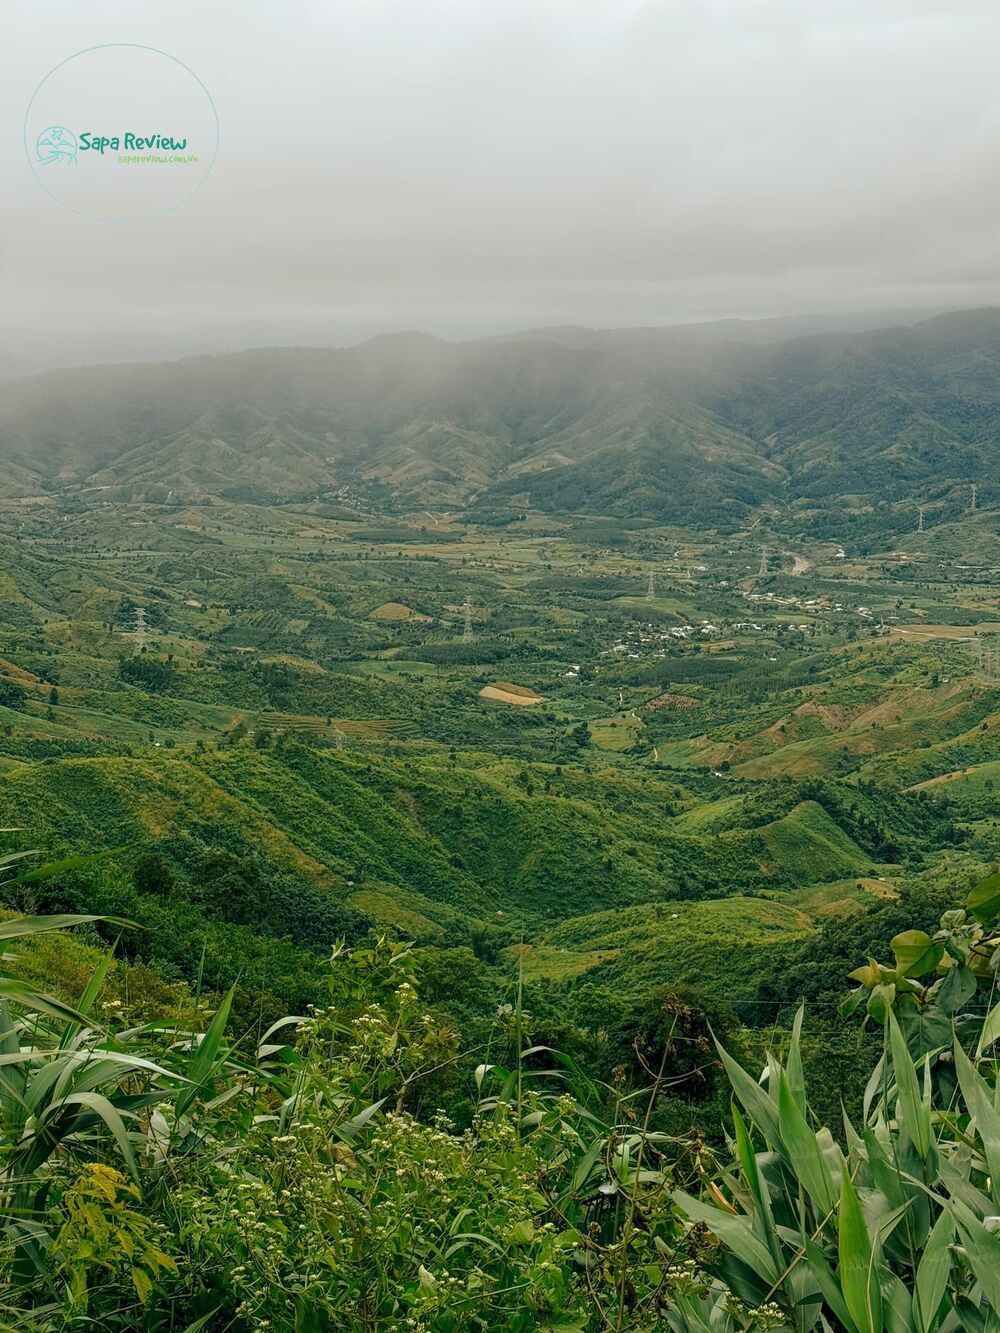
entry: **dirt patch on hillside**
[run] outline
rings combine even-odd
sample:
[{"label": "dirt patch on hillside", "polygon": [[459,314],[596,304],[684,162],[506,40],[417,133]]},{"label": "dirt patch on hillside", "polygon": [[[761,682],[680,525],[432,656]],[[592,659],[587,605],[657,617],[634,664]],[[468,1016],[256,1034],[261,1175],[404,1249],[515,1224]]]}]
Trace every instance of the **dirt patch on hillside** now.
[{"label": "dirt patch on hillside", "polygon": [[480,697],[517,706],[531,706],[542,702],[543,698],[530,689],[506,682],[499,682],[485,686],[478,692]]},{"label": "dirt patch on hillside", "polygon": [[415,611],[404,604],[396,602],[386,602],[369,613],[368,619],[379,621],[407,621],[423,623],[429,623],[432,618]]},{"label": "dirt patch on hillside", "polygon": [[0,675],[7,677],[22,684],[40,684],[40,677],[8,660],[0,658]]}]

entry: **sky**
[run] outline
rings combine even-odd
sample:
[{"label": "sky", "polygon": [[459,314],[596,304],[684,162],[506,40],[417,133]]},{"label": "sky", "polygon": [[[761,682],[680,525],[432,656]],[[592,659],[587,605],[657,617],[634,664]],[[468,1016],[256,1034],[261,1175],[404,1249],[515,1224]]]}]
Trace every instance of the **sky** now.
[{"label": "sky", "polygon": [[[5,39],[0,49],[0,377],[63,365],[287,344],[337,345],[404,328],[461,339],[559,323],[614,327],[853,310],[933,310],[1000,303],[1000,95],[996,90],[1000,5],[959,0],[435,0],[203,0],[196,6],[126,0],[0,0]],[[190,68],[211,95],[220,128],[214,168],[184,206],[150,221],[115,226],[71,213],[42,188],[24,153],[25,111],[40,81],[67,56],[105,43],[156,47]],[[137,68],[128,96],[156,100],[156,89]],[[100,77],[72,96],[126,94]]]}]

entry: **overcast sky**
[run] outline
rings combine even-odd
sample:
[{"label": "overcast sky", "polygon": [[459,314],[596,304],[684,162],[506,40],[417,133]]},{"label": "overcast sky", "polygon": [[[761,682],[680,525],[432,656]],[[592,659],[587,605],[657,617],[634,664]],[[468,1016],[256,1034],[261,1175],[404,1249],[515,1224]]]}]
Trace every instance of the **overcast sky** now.
[{"label": "overcast sky", "polygon": [[[461,337],[555,323],[613,326],[863,308],[1000,304],[1000,96],[997,91],[1000,9],[994,0],[648,0],[247,0],[178,5],[156,0],[1,0],[5,38],[1,49],[0,318],[7,373],[49,365],[281,343],[341,343],[404,327]],[[222,125],[217,164],[202,189],[183,208],[155,221],[122,227],[88,221],[63,209],[40,188],[25,159],[21,135],[26,106],[39,80],[60,60],[86,47],[116,41],[156,46],[186,62],[210,90]]]}]

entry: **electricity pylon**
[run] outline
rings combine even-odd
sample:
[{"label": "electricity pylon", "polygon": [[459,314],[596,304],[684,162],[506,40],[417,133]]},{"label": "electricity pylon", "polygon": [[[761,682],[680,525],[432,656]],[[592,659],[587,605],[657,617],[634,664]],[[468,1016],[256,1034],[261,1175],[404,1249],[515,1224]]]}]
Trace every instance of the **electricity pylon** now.
[{"label": "electricity pylon", "polygon": [[650,569],[648,577],[648,583],[646,595],[647,600],[653,600],[655,597],[655,572]]},{"label": "electricity pylon", "polygon": [[472,620],[472,612],[473,608],[470,598],[466,597],[463,603],[464,621],[464,625],[462,641],[467,644],[474,642],[474,636]]},{"label": "electricity pylon", "polygon": [[977,496],[978,488],[976,483],[971,483],[970,512],[975,512],[977,507]]},{"label": "electricity pylon", "polygon": [[924,532],[924,506],[918,506],[918,521],[917,532]]},{"label": "electricity pylon", "polygon": [[765,545],[761,550],[761,559],[758,573],[758,577],[766,577],[768,574],[768,549]]}]

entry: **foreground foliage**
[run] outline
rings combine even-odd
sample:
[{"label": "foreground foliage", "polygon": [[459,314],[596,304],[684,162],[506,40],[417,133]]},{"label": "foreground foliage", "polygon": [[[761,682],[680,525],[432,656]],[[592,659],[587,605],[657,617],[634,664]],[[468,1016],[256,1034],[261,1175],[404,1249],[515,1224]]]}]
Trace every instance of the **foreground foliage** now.
[{"label": "foreground foliage", "polygon": [[[717,1046],[734,1095],[729,1149],[715,1156],[698,1134],[674,1139],[658,1129],[657,1108],[692,1065],[683,1006],[666,1007],[634,1050],[641,1086],[619,1072],[599,1086],[567,1055],[532,1042],[523,1001],[502,1007],[478,1063],[462,1124],[440,1112],[469,1056],[452,1024],[420,1001],[413,948],[379,936],[333,954],[322,1004],[273,1024],[259,1040],[233,1033],[231,992],[210,1013],[195,993],[158,1019],[137,1018],[146,1000],[103,999],[113,960],[106,954],[72,1007],[13,975],[0,981],[0,1112],[2,1132],[0,1325],[44,1333],[59,1329],[465,1330],[764,1330],[935,1333],[1000,1329],[1000,1112],[993,1045],[1000,1035],[1000,1005],[989,1007],[999,953],[1000,876],[976,888],[966,910],[947,912],[936,935],[910,929],[894,937],[892,964],[866,963],[848,1005],[882,1027],[886,1041],[856,1124],[846,1113],[840,1134],[814,1123],[804,1082],[800,1010],[782,1058],[772,1051],[759,1081]],[[17,948],[93,917],[8,919],[0,934]]]},{"label": "foreground foliage", "polygon": [[710,1183],[707,1197],[676,1196],[689,1218],[706,1226],[721,1244],[720,1253],[668,1317],[677,1330],[762,1327],[844,1329],[852,1333],[928,1333],[1000,1329],[1000,1092],[993,1046],[1000,1034],[1000,1004],[983,1016],[981,982],[991,998],[999,956],[1000,875],[974,889],[966,910],[947,911],[935,936],[913,929],[894,937],[892,965],[871,960],[852,974],[860,985],[844,1006],[847,1013],[861,1007],[885,1029],[885,1050],[869,1081],[860,1125],[845,1114],[842,1139],[812,1126],[799,1051],[800,1010],[785,1063],[772,1058],[758,1083],[719,1048],[733,1087],[733,1162]]}]

